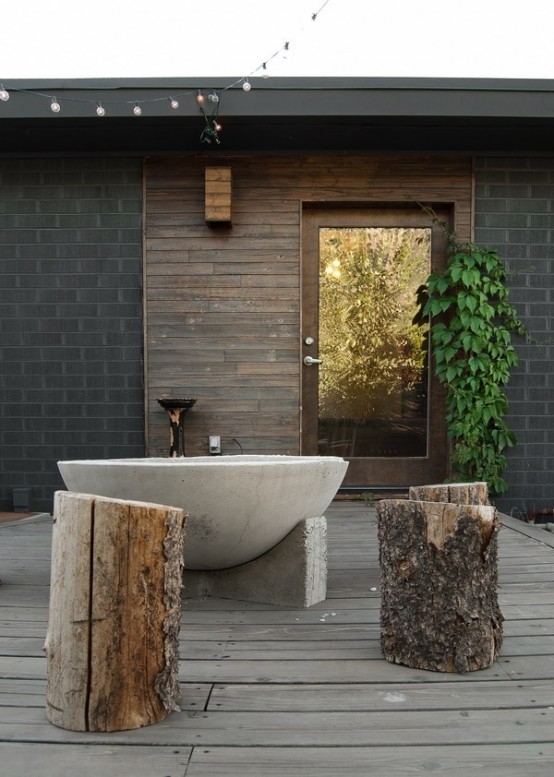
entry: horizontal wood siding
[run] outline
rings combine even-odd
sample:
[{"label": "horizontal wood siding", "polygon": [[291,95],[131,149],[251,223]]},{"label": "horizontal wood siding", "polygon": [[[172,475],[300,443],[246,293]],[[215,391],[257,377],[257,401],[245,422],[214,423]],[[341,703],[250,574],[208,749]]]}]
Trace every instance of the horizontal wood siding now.
[{"label": "horizontal wood siding", "polygon": [[463,240],[471,237],[471,160],[466,158],[308,155],[294,156],[218,158],[217,164],[232,168],[232,225],[208,225],[205,220],[205,171],[210,159],[168,158],[147,160],[145,171],[145,343],[147,435],[148,455],[168,455],[170,423],[156,399],[164,394],[198,399],[186,419],[186,455],[206,455],[209,434],[221,435],[223,453],[300,453],[300,318],[301,236],[303,207],[314,205],[428,202],[453,204],[456,231]]}]

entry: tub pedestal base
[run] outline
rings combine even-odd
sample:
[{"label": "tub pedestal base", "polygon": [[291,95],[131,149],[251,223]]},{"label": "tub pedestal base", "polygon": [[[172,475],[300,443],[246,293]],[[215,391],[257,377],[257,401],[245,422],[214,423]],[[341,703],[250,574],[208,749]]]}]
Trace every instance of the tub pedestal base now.
[{"label": "tub pedestal base", "polygon": [[325,516],[303,520],[275,547],[257,559],[230,569],[209,571],[184,570],[184,598],[205,596],[300,608],[306,608],[325,600],[327,583],[327,526]]}]

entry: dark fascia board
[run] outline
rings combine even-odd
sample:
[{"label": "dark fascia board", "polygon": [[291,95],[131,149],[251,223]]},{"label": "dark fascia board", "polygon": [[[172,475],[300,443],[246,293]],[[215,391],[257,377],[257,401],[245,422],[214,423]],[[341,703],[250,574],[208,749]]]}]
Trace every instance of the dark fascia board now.
[{"label": "dark fascia board", "polygon": [[[102,103],[106,110],[106,117],[125,117],[131,115],[135,103],[139,103],[145,117],[198,117],[199,109],[195,97],[199,89],[206,93],[214,89],[220,93],[220,116],[225,117],[248,117],[262,119],[272,117],[310,118],[335,117],[358,119],[362,117],[428,117],[457,119],[487,117],[511,119],[533,118],[554,120],[554,80],[537,79],[323,78],[251,78],[252,90],[246,93],[242,88],[243,79],[224,78],[202,79],[174,79],[20,80],[3,82],[4,88],[10,92],[10,100],[0,103],[0,127],[3,119],[48,119],[55,122],[67,118],[95,117],[96,103]],[[63,110],[56,114],[50,112],[49,101],[55,95]],[[170,96],[179,99],[179,109],[173,110],[169,105]]]},{"label": "dark fascia board", "polygon": [[221,145],[202,143],[200,137],[204,125],[201,117],[164,119],[159,118],[65,119],[58,123],[47,120],[6,120],[0,123],[0,156],[18,154],[109,154],[147,156],[163,154],[186,154],[219,157],[231,154],[314,152],[366,153],[391,152],[490,154],[507,153],[554,154],[554,127],[551,121],[526,119],[510,122],[509,130],[502,119],[461,120],[455,123],[446,119],[385,118],[349,120],[342,118],[319,118],[316,122],[310,119],[285,117],[250,120],[243,118],[227,118],[220,136]]}]

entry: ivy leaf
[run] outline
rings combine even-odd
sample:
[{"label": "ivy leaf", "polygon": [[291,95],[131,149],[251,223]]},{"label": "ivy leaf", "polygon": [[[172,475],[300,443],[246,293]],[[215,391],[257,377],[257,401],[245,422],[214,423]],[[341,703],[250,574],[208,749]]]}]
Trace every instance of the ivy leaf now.
[{"label": "ivy leaf", "polygon": [[477,316],[471,316],[469,320],[469,326],[472,332],[476,334],[480,333],[483,328],[483,323],[481,318]]},{"label": "ivy leaf", "polygon": [[446,347],[444,350],[444,357],[445,361],[449,362],[450,361],[455,357],[457,353],[457,349],[452,347]]},{"label": "ivy leaf", "polygon": [[453,282],[454,283],[458,283],[460,280],[464,268],[460,265],[455,266],[451,267],[450,271],[450,275]]},{"label": "ivy leaf", "polygon": [[471,334],[467,334],[462,337],[462,343],[463,349],[465,352],[469,352],[473,347],[473,340],[475,339],[473,335]]},{"label": "ivy leaf", "polygon": [[442,294],[447,290],[449,286],[448,281],[445,277],[438,277],[437,281],[435,286],[437,291],[441,294]]},{"label": "ivy leaf", "polygon": [[446,370],[446,381],[450,383],[457,375],[457,371],[455,367],[451,365]]},{"label": "ivy leaf", "polygon": [[473,287],[478,284],[480,277],[480,273],[475,269],[465,269],[462,273],[461,280],[462,278],[462,282],[468,289]]},{"label": "ivy leaf", "polygon": [[469,366],[473,374],[474,373],[475,375],[479,369],[482,365],[482,360],[475,356],[472,356],[468,361]]},{"label": "ivy leaf", "polygon": [[469,312],[474,313],[477,306],[477,300],[474,296],[470,295],[465,295],[465,301],[466,307],[471,311]]}]

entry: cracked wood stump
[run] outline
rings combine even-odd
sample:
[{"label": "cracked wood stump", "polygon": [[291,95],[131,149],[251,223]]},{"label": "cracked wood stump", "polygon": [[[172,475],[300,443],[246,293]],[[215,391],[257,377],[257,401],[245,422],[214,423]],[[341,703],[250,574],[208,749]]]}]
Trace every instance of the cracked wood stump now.
[{"label": "cracked wood stump", "polygon": [[47,659],[47,718],[53,724],[73,731],[115,731],[136,728],[158,722],[178,708],[178,640],[180,624],[183,549],[185,513],[177,508],[59,491],[55,496],[49,619],[45,648]]},{"label": "cracked wood stump", "polygon": [[486,668],[495,661],[502,639],[502,617],[497,598],[497,535],[499,526],[496,508],[485,505],[466,505],[410,500],[383,500],[377,504],[378,515],[382,590],[381,621],[381,646],[385,658],[391,662],[419,669],[460,673]]}]

